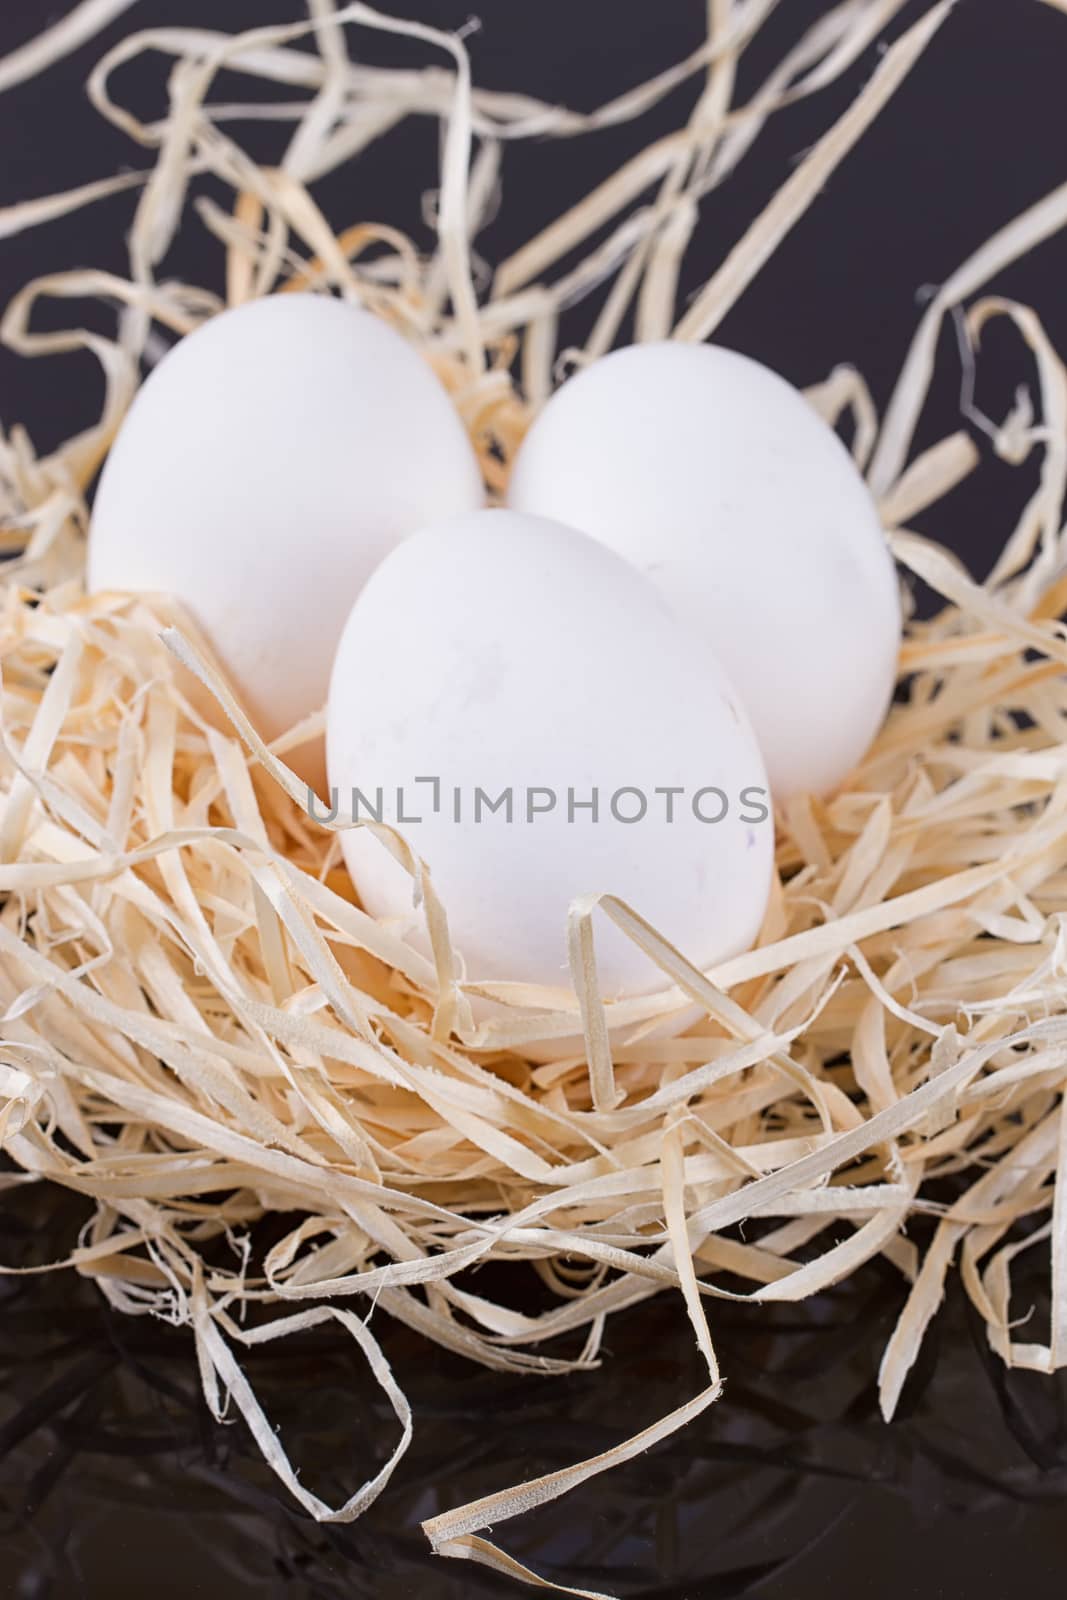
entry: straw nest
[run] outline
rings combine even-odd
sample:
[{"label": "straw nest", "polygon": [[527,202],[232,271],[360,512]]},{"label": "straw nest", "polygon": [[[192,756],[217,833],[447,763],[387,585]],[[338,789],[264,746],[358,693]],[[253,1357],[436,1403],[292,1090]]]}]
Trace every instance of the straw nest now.
[{"label": "straw nest", "polygon": [[[558,1494],[694,1418],[721,1393],[712,1337],[716,1297],[800,1301],[881,1253],[901,1275],[904,1306],[880,1368],[883,1410],[890,1417],[954,1260],[999,1356],[1046,1373],[1067,1362],[1067,1014],[1067,649],[1062,505],[1067,474],[1067,375],[1031,310],[977,294],[996,273],[1067,221],[1067,187],[1003,226],[927,306],[881,423],[856,372],[838,368],[810,397],[832,421],[845,415],[901,564],[943,597],[935,617],[908,625],[899,701],[861,771],[829,801],[799,801],[778,819],[779,881],[758,949],[698,973],[630,908],[605,896],[572,909],[573,995],[500,988],[493,1022],[478,1021],[428,876],[409,858],[430,917],[434,959],[424,959],[359,910],[339,862],[336,832],[311,820],[280,743],[265,751],[178,619],[140,599],[86,598],[82,582],[87,489],[162,329],[181,335],[222,302],[158,274],[187,203],[222,243],[228,302],[302,285],[369,303],[417,342],[448,383],[496,489],[528,415],[551,389],[559,308],[610,280],[584,359],[608,347],[633,307],[639,336],[705,339],[891,95],[949,12],[937,4],[897,37],[859,93],[675,322],[678,267],[703,194],[728,178],[771,115],[847,70],[903,8],[902,0],[848,0],[828,11],[744,104],[734,104],[734,67],[771,4],[711,0],[708,44],[687,61],[589,116],[472,88],[460,39],[319,0],[308,23],[234,38],[185,28],[131,35],[102,61],[89,84],[97,108],[154,154],[147,169],[0,212],[8,234],[129,187],[138,189],[127,279],[86,270],[38,280],[8,308],[5,339],[26,354],[88,347],[101,362],[108,392],[100,421],[43,460],[17,428],[3,441],[2,744],[0,751],[0,1123],[15,1182],[49,1178],[90,1196],[96,1214],[67,1261],[122,1309],[191,1326],[207,1403],[241,1410],[273,1468],[316,1518],[352,1518],[379,1492],[404,1451],[413,1421],[388,1367],[388,1315],[486,1366],[545,1376],[598,1363],[610,1315],[655,1294],[676,1294],[708,1364],[704,1390],[612,1452],[433,1519],[425,1528],[436,1549],[530,1577],[479,1531]],[[1011,462],[1041,453],[1040,482],[984,585],[906,524],[981,463],[964,431],[915,456],[912,447],[943,317],[958,307],[971,346],[991,317],[1012,319],[1037,380],[990,441]],[[397,1412],[395,1453],[342,1507],[329,1508],[301,1481],[241,1371],[239,1350],[330,1317],[347,1328]],[[634,116],[688,78],[699,86],[693,115],[498,268],[487,293],[470,244],[494,196],[501,149],[520,136],[566,138]],[[441,119],[438,249],[426,260],[393,229],[362,224],[335,234],[311,197],[314,182],[409,114]],[[655,1000],[603,1007],[595,986],[595,927],[608,915],[658,960],[672,986]],[[169,58],[169,107],[143,124],[110,95],[113,68],[147,49]],[[41,69],[126,6],[93,0],[0,67],[0,88]],[[551,1309],[528,1315],[483,1296],[466,1270],[489,1260],[526,1261],[555,1292]],[[120,308],[117,337],[30,331],[39,298],[99,296]],[[1016,1333],[1010,1266],[1021,1248],[1049,1253],[1052,1325]],[[352,63],[345,27],[409,34],[429,65],[386,71]],[[277,166],[257,167],[231,136],[242,114],[274,118],[287,138]],[[211,95],[222,66],[289,90],[254,112]],[[270,1211],[304,1219],[263,1257],[249,1244],[253,1225]],[[579,1035],[583,1045],[538,1064],[532,1041]],[[186,693],[190,663],[214,690],[212,715]],[[235,193],[229,209],[195,187],[208,171]],[[908,1235],[918,1213],[937,1221],[924,1254]]]}]

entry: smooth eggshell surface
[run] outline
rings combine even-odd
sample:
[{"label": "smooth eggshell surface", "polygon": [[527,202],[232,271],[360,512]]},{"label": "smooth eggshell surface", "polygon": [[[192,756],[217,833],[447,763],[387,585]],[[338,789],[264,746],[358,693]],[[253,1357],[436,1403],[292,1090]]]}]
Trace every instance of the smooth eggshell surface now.
[{"label": "smooth eggshell surface", "polygon": [[480,471],[461,422],[436,375],[401,335],[370,313],[326,296],[294,293],[269,297],[217,315],[170,350],[136,395],[103,470],[93,510],[87,558],[90,589],[166,593],[184,604],[231,677],[260,734],[270,739],[324,705],[334,649],[353,601],[377,562],[399,541],[433,517],[475,509],[484,501]]},{"label": "smooth eggshell surface", "polygon": [[[394,550],[365,586],[343,632],[331,681],[327,720],[327,758],[332,800],[350,817],[353,786],[389,822],[398,822],[397,789],[407,816],[421,819],[400,830],[429,867],[469,980],[509,980],[570,988],[566,934],[568,906],[577,896],[605,891],[620,895],[702,968],[750,946],[758,932],[768,897],[773,861],[773,822],[740,800],[742,789],[767,790],[762,759],[742,707],[705,641],[679,622],[646,579],[600,544],[553,522],[505,511],[484,511],[421,531]],[[349,870],[365,907],[426,950],[422,913],[413,908],[413,881],[369,828],[341,833]],[[598,969],[605,998],[656,991],[670,981],[600,916],[595,923]],[[710,785],[727,795],[729,812],[722,821],[698,821],[691,800]],[[476,788],[495,801],[510,789],[514,808],[473,817]],[[609,803],[623,787],[622,815],[646,812],[640,821],[616,821]],[[676,787],[673,822],[665,821],[668,787]],[[544,809],[527,821],[527,790]],[[579,807],[599,790],[598,816]],[[710,818],[722,808],[705,797],[698,806]]]},{"label": "smooth eggshell surface", "polygon": [[901,634],[899,594],[895,570],[872,498],[844,445],[799,392],[764,366],[742,355],[707,345],[652,343],[619,350],[592,364],[563,384],[537,418],[518,452],[507,495],[511,508],[564,521],[598,539],[647,574],[678,615],[702,634],[723,663],[745,703],[762,748],[775,797],[831,790],[859,763],[884,718],[893,688]]}]

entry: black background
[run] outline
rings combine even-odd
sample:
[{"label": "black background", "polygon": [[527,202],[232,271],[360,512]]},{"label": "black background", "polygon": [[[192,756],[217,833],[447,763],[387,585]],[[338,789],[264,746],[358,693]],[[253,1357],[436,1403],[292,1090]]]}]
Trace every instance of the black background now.
[{"label": "black background", "polygon": [[[381,1502],[352,1529],[318,1529],[297,1513],[260,1463],[240,1424],[220,1429],[205,1421],[186,1335],[108,1314],[92,1286],[54,1277],[0,1281],[0,1593],[24,1600],[250,1596],[271,1600],[515,1594],[514,1584],[430,1558],[416,1524],[441,1508],[604,1448],[699,1388],[700,1372],[680,1306],[666,1299],[622,1318],[609,1334],[607,1367],[593,1378],[521,1383],[472,1370],[379,1321],[378,1332],[416,1406],[416,1443]],[[720,1313],[713,1324],[728,1382],[726,1398],[687,1434],[556,1506],[498,1531],[501,1543],[543,1571],[584,1586],[666,1600],[832,1595],[889,1600],[1062,1596],[1067,1553],[1067,1384],[1000,1370],[955,1287],[890,1429],[878,1420],[874,1386],[880,1352],[904,1293],[891,1269],[876,1264],[816,1305]],[[926,56],[717,335],[807,385],[849,360],[885,404],[927,289],[943,280],[991,231],[1067,177],[1067,18],[1035,0],[962,0]],[[476,82],[589,109],[682,57],[703,38],[702,0],[483,0],[470,48]],[[143,163],[144,153],[94,115],[81,87],[91,62],[132,27],[165,23],[237,28],[299,16],[294,0],[146,0],[43,79],[0,97],[0,206]],[[325,1338],[253,1358],[251,1376],[313,1486],[330,1499],[348,1491],[392,1430],[345,1348]],[[696,89],[688,86],[631,129],[508,149],[501,208],[478,242],[486,261],[499,260],[652,137],[682,124]],[[801,154],[845,106],[877,59],[874,50],[842,82],[777,116],[738,172],[707,204],[683,276],[683,293],[697,289]],[[319,187],[318,199],[338,228],[358,219],[399,223],[428,245],[418,197],[435,183],[436,128],[422,119]],[[95,418],[101,386],[88,356],[27,361],[0,350],[0,422],[25,424],[44,450]],[[131,199],[124,195],[35,233],[0,242],[0,300],[42,271],[94,265],[122,273]],[[1012,526],[1035,472],[991,461],[921,524],[983,574]],[[83,1213],[74,1198],[22,1189],[0,1194],[0,1259],[25,1264],[63,1254]],[[1051,242],[992,287],[1036,306],[1058,346],[1067,349],[1067,237]],[[982,345],[978,404],[999,421],[1032,371],[1018,335],[997,325]],[[742,99],[824,4],[785,0],[742,64]],[[960,365],[949,329],[921,443],[959,427]],[[221,288],[219,248],[193,218],[164,270]],[[141,113],[163,111],[166,65],[153,58],[125,71],[117,86]],[[0,16],[0,54],[56,16],[53,7],[8,0]],[[471,13],[459,0],[406,0],[381,9],[454,28]],[[363,60],[413,62],[426,58],[415,46],[362,33],[350,37]],[[44,306],[37,326],[113,326],[109,308]],[[580,339],[600,303],[596,296],[568,314],[566,337]],[[279,131],[257,126],[247,140],[264,160],[279,152]],[[891,38],[924,9],[914,4],[892,23]],[[1039,1271],[1027,1291],[1041,1312]]]}]

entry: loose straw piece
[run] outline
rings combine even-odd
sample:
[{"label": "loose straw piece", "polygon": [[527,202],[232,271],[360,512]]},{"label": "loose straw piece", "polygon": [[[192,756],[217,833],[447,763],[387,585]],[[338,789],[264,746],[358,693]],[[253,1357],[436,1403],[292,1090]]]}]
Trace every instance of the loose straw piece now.
[{"label": "loose straw piece", "polygon": [[840,121],[824,136],[781,188],[676,325],[673,336],[680,340],[698,341],[707,339],[811,203],[832,172],[883,109],[947,17],[954,0],[941,0],[886,53],[872,78]]},{"label": "loose straw piece", "polygon": [[65,56],[72,53],[132,7],[136,0],[82,0],[52,26],[0,60],[0,93],[36,76]]}]

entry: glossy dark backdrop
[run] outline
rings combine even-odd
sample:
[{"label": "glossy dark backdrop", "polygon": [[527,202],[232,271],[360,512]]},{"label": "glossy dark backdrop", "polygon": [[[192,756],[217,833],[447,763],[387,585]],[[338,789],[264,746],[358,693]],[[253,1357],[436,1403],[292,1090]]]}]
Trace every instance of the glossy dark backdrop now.
[{"label": "glossy dark backdrop", "polygon": [[[605,1371],[567,1383],[503,1380],[421,1347],[402,1330],[377,1325],[420,1419],[412,1452],[370,1516],[350,1529],[318,1529],[296,1513],[261,1465],[240,1424],[220,1429],[206,1420],[185,1335],[108,1314],[92,1287],[65,1277],[0,1281],[0,1594],[27,1600],[139,1600],[141,1596],[323,1600],[354,1596],[435,1600],[514,1593],[514,1585],[430,1558],[416,1524],[434,1511],[605,1447],[694,1391],[701,1381],[685,1320],[671,1299],[637,1311],[611,1327]],[[583,1586],[665,1600],[845,1595],[863,1600],[964,1600],[1061,1596],[1067,1553],[1067,1384],[1002,1373],[955,1289],[890,1429],[878,1420],[874,1386],[880,1350],[903,1295],[893,1271],[876,1266],[812,1307],[717,1312],[713,1323],[729,1382],[725,1400],[693,1430],[558,1506],[497,1531],[504,1545],[540,1569]],[[805,384],[852,360],[884,403],[913,327],[923,286],[937,283],[995,227],[1067,176],[1062,86],[1067,60],[1067,19],[1034,0],[963,0],[927,56],[720,333]],[[484,1],[471,49],[477,81],[589,108],[682,56],[701,38],[701,0]],[[286,0],[144,0],[117,27],[39,82],[0,98],[0,206],[138,163],[141,152],[94,117],[81,88],[88,64],[133,25],[193,23],[234,28],[297,15]],[[315,1488],[335,1499],[379,1456],[392,1429],[346,1349],[325,1338],[253,1358],[252,1377]],[[505,254],[651,136],[680,124],[692,95],[683,91],[634,129],[508,152],[504,206],[479,243],[489,261]],[[777,118],[734,179],[707,205],[682,288],[696,288],[790,167],[840,110],[874,63],[873,51],[847,80]],[[434,183],[435,137],[430,123],[410,124],[362,162],[322,186],[321,202],[337,225],[372,217],[419,229],[417,194]],[[100,394],[89,358],[26,362],[0,351],[0,420],[25,422],[42,449],[91,419]],[[129,201],[121,198],[0,247],[0,299],[37,272],[84,264],[121,270]],[[989,566],[1033,477],[993,462],[923,524],[981,572]],[[0,1260],[24,1265],[63,1254],[83,1212],[72,1197],[23,1189],[0,1194]],[[1067,239],[1053,242],[994,287],[1037,305],[1060,348],[1067,348]],[[981,356],[978,402],[998,418],[1031,373],[1017,338],[994,327]],[[744,65],[740,93],[825,4],[787,0]],[[930,442],[959,424],[959,369],[950,336],[922,435]],[[217,283],[217,246],[193,221],[167,268]],[[11,0],[0,15],[0,53],[27,38],[54,9]],[[121,88],[146,112],[161,105],[164,68],[152,62],[128,70]],[[398,0],[384,9],[456,27],[471,9],[460,0]],[[375,60],[415,59],[411,47],[358,35],[360,54]],[[596,302],[574,310],[567,333],[579,337]],[[530,1303],[529,1280],[514,1279],[515,1300]],[[1041,1279],[1027,1288],[1040,1310]]]}]

